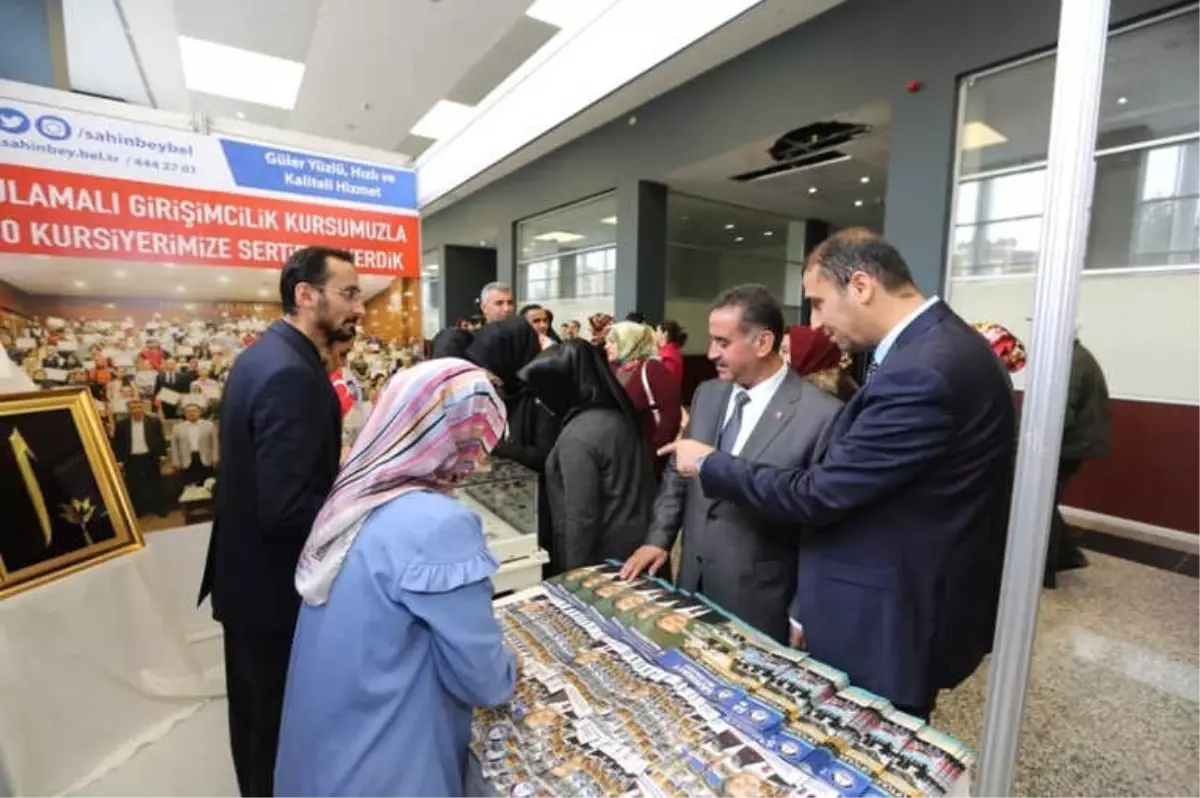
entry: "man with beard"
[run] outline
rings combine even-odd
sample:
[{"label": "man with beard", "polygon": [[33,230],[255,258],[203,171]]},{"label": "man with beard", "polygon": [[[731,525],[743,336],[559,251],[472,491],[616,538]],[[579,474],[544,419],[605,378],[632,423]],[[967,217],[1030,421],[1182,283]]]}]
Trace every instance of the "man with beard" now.
[{"label": "man with beard", "polygon": [[294,253],[281,270],[280,289],[284,318],[275,322],[235,360],[223,393],[219,435],[220,460],[215,493],[215,515],[200,600],[211,592],[214,618],[223,624],[231,749],[242,795],[271,795],[280,718],[293,632],[300,600],[293,583],[300,552],[337,475],[341,445],[341,413],[322,355],[338,343],[352,340],[365,308],[350,252],[311,246]]}]

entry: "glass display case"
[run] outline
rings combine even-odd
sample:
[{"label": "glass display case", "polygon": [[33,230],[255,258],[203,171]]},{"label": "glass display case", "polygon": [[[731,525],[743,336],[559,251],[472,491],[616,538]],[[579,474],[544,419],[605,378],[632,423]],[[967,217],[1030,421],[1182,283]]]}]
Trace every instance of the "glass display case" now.
[{"label": "glass display case", "polygon": [[548,555],[538,547],[538,477],[534,471],[510,460],[490,458],[464,483],[455,491],[455,498],[480,516],[489,548],[501,563],[501,569],[493,581],[497,593],[529,586],[541,582],[541,565],[548,561]]}]

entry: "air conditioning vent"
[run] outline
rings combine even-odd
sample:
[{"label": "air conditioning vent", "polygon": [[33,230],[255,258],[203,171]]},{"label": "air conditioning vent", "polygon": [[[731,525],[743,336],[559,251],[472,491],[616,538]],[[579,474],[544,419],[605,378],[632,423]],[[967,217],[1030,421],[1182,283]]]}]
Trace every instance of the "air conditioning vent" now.
[{"label": "air conditioning vent", "polygon": [[729,179],[739,182],[749,182],[767,179],[799,171],[815,168],[850,159],[850,155],[841,149],[869,131],[871,126],[835,121],[816,123],[790,131],[775,141],[767,152],[774,164],[733,176]]}]

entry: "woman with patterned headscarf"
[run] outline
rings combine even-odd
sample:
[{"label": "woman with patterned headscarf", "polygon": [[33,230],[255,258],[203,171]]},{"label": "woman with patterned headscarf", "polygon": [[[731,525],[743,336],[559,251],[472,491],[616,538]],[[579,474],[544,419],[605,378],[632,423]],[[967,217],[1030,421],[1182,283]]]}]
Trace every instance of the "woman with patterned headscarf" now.
[{"label": "woman with patterned headscarf", "polygon": [[507,702],[516,683],[516,660],[503,644],[501,629],[493,614],[491,578],[499,566],[487,547],[478,516],[451,498],[451,491],[499,441],[505,426],[504,408],[484,371],[458,359],[436,359],[397,373],[389,382],[348,457],[303,549],[295,576],[303,602],[295,630],[274,780],[279,795],[464,795],[473,707]]},{"label": "woman with patterned headscarf", "polygon": [[[653,327],[636,322],[624,321],[613,325],[607,334],[605,348],[609,363],[642,420],[643,433],[651,452],[655,452],[677,438],[682,422],[682,402],[680,385],[662,362],[655,356],[656,345]],[[666,463],[666,458],[655,457],[655,474],[660,476]]]}]

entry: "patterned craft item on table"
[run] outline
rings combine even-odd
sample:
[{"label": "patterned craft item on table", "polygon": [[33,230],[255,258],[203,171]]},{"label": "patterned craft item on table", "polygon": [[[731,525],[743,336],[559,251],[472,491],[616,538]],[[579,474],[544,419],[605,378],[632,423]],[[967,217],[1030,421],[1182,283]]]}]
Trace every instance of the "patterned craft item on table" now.
[{"label": "patterned craft item on table", "polygon": [[295,580],[297,590],[310,606],[323,604],[346,556],[366,519],[375,508],[409,492],[423,490],[447,491],[468,475],[481,454],[492,450],[503,433],[506,421],[505,409],[483,370],[465,361],[449,358],[429,361],[397,373],[384,387],[381,397],[349,455],[301,553]]},{"label": "patterned craft item on table", "polygon": [[1010,374],[1014,374],[1020,371],[1025,367],[1027,357],[1024,345],[1016,336],[1003,326],[993,322],[978,322],[971,325],[987,339],[992,349]]}]

